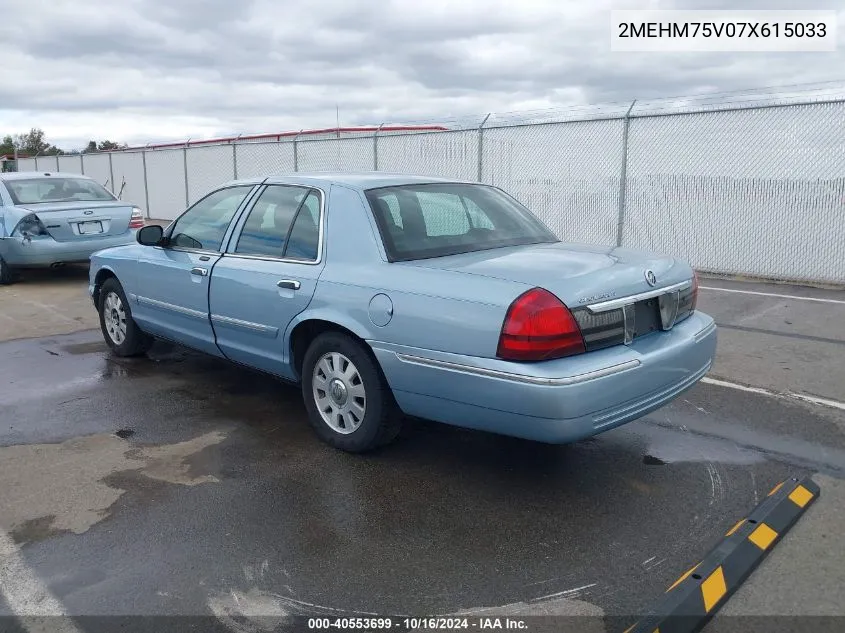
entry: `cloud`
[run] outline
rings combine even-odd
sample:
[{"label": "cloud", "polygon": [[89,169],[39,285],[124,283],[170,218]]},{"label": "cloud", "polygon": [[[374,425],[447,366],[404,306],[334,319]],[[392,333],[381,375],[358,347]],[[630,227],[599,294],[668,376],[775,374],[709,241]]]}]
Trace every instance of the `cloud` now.
[{"label": "cloud", "polygon": [[[108,138],[130,143],[331,126],[339,108],[341,124],[424,121],[497,112],[658,97],[842,79],[845,52],[788,54],[633,54],[610,52],[610,10],[628,8],[727,8],[760,9],[795,8],[792,1],[722,0],[629,1],[537,0],[388,1],[356,0],[267,0],[159,2],[155,0],[103,0],[69,1],[4,0],[4,17],[0,30],[5,52],[0,85],[0,134],[21,132],[33,126],[44,128],[52,142],[64,147],[83,147],[90,138]],[[837,9],[845,22],[845,0],[826,0],[813,7]]]}]

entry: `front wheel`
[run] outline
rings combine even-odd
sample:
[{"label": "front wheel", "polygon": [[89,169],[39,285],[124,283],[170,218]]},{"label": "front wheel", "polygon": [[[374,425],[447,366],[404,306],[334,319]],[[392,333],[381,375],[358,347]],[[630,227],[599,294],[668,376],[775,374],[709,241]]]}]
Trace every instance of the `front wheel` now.
[{"label": "front wheel", "polygon": [[153,339],[139,329],[132,318],[129,305],[121,285],[114,277],[105,281],[99,291],[99,312],[101,328],[105,341],[115,354],[122,357],[138,356],[144,353],[151,347]]},{"label": "front wheel", "polygon": [[309,346],[304,359],[302,374],[302,392],[310,423],[321,439],[336,448],[355,453],[367,451],[390,442],[397,436],[401,423],[400,413],[389,388],[375,360],[362,345],[350,337],[337,332],[328,332],[318,336]]}]

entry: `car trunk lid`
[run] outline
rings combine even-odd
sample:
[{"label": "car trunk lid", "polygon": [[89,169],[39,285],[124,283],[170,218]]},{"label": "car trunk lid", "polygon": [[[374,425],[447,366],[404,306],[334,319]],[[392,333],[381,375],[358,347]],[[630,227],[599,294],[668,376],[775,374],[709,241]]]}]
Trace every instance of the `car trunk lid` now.
[{"label": "car trunk lid", "polygon": [[[553,293],[571,308],[598,303],[671,286],[690,279],[691,273],[689,267],[671,257],[622,248],[563,243],[550,243],[494,249],[415,261],[406,263],[419,267],[436,268],[508,280],[546,289]],[[653,285],[647,277],[647,271],[654,273]]]},{"label": "car trunk lid", "polygon": [[127,231],[132,214],[133,206],[122,201],[76,201],[68,202],[29,204],[17,207],[37,217],[54,240],[61,242],[119,235]]},{"label": "car trunk lid", "polygon": [[694,311],[696,290],[692,281],[693,272],[687,265],[670,257],[628,249],[577,244],[552,243],[497,249],[415,261],[412,265],[453,271],[502,279],[544,289],[554,294],[569,308],[579,327],[587,352],[623,343],[630,344],[634,339],[662,330],[671,329],[675,323],[688,317]]}]

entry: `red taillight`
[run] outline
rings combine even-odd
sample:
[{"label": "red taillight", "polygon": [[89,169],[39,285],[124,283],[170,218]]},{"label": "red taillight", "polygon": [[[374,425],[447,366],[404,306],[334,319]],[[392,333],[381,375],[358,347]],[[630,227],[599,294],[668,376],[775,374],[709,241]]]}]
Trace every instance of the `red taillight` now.
[{"label": "red taillight", "polygon": [[33,213],[22,218],[15,228],[12,233],[13,236],[22,236],[26,235],[33,236],[49,235],[41,220]]},{"label": "red taillight", "polygon": [[144,219],[142,213],[140,209],[133,209],[129,224],[129,229],[138,229],[144,227]]},{"label": "red taillight", "polygon": [[520,361],[536,361],[553,359],[585,352],[585,344],[576,320],[568,309],[556,296],[541,288],[534,288],[519,296],[510,306],[504,321],[497,350],[497,357],[507,360]]},{"label": "red taillight", "polygon": [[694,312],[696,309],[698,295],[699,289],[699,283],[697,274],[694,270],[693,278],[692,297],[691,302],[690,313]]}]

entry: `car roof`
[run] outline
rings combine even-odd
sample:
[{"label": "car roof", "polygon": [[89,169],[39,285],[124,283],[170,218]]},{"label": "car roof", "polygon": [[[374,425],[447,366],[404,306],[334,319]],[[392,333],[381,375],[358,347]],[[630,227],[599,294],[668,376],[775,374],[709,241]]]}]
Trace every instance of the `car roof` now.
[{"label": "car roof", "polygon": [[316,172],[292,172],[268,175],[262,182],[269,183],[273,182],[286,183],[297,182],[306,185],[324,185],[337,184],[363,190],[394,186],[418,184],[451,183],[465,183],[480,184],[470,181],[434,176],[380,172],[373,171],[367,172]]},{"label": "car roof", "polygon": [[84,179],[92,180],[90,177],[76,173],[72,173],[49,171],[27,171],[25,172],[8,172],[0,173],[0,180],[22,180],[49,177],[58,177]]}]

